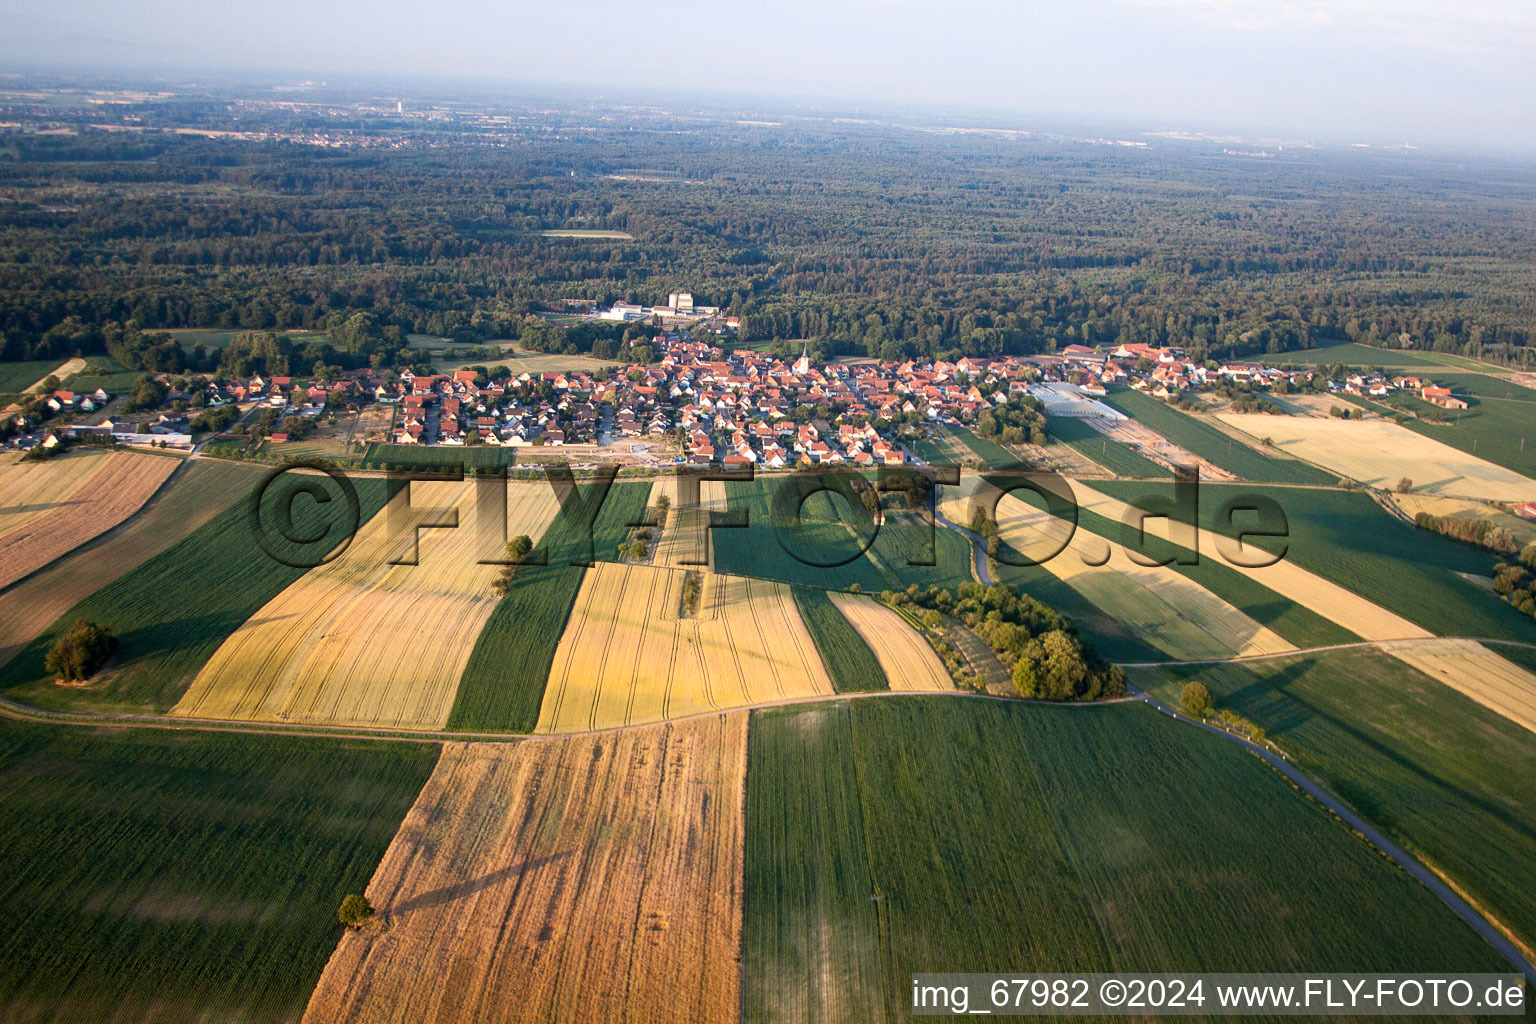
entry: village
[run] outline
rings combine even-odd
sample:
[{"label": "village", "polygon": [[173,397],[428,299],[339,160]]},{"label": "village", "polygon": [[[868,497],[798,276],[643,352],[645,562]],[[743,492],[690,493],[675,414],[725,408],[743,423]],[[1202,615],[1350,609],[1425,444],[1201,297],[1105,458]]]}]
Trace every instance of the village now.
[{"label": "village", "polygon": [[922,462],[911,442],[945,424],[974,424],[983,412],[1021,398],[1036,399],[1047,416],[1083,419],[1104,427],[1127,417],[1099,400],[1111,386],[1128,386],[1166,400],[1223,388],[1239,392],[1283,391],[1379,398],[1400,390],[1446,410],[1466,408],[1465,400],[1421,377],[1351,370],[1330,378],[1318,368],[1276,367],[1263,362],[1195,363],[1179,348],[1130,343],[1104,349],[1072,344],[1053,354],[897,362],[854,358],[816,365],[806,343],[794,362],[731,344],[728,322],[712,307],[696,306],[690,293],[676,293],[662,307],[619,305],[584,315],[605,320],[647,320],[659,332],[648,341],[656,362],[589,370],[518,372],[504,365],[430,374],[359,369],[327,381],[257,373],[242,381],[199,379],[200,394],[162,374],[163,408],[132,417],[89,415],[114,406],[112,394],[55,389],[45,404],[55,418],[45,425],[20,422],[10,448],[47,444],[55,431],[69,438],[190,450],[195,442],[265,440],[269,450],[304,439],[324,415],[372,408],[377,440],[398,445],[559,449],[570,459],[588,457],[633,464],[681,463],[770,470],[802,465],[870,467]]},{"label": "village", "polygon": [[[1048,416],[1121,421],[1125,416],[1100,401],[1111,385],[1129,386],[1165,399],[1226,384],[1242,389],[1288,389],[1376,398],[1403,389],[1446,409],[1465,408],[1463,401],[1417,377],[1350,372],[1335,380],[1310,369],[1278,369],[1254,362],[1202,366],[1185,360],[1183,350],[1130,344],[1103,351],[1072,345],[1053,355],[893,362],[853,359],[814,365],[804,348],[796,361],[689,337],[687,329],[673,329],[651,340],[661,360],[609,371],[549,371],[490,377],[470,368],[436,375],[401,374],[397,382],[371,386],[373,401],[400,407],[390,438],[395,444],[549,446],[623,453],[635,440],[676,441],[675,462],[770,469],[806,464],[865,467],[919,462],[908,441],[941,424],[973,424],[987,410],[1026,396],[1040,402]],[[318,412],[328,401],[326,386],[310,387],[298,414]],[[278,379],[268,385],[276,402],[292,382]]]}]

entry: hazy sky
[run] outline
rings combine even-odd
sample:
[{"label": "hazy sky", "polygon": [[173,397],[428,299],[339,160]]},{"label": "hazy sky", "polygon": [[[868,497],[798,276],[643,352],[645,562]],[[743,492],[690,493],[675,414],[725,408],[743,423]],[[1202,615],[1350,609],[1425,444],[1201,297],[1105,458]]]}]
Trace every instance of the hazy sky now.
[{"label": "hazy sky", "polygon": [[1092,115],[1144,125],[1284,130],[1295,133],[1536,146],[1536,0],[928,0],[762,0],[752,4],[693,0],[563,0],[540,4],[462,0],[410,5],[378,0],[245,0],[7,0],[0,8],[0,61],[13,67],[127,65],[142,69],[271,70],[305,77],[451,75],[577,83],[809,95],[889,105],[921,100],[936,106],[977,105],[1036,114]]}]

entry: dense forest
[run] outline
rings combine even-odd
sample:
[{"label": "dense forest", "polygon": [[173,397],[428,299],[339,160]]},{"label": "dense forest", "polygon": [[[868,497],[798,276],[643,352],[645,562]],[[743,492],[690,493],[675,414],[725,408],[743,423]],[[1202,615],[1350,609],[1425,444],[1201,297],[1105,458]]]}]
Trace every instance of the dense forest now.
[{"label": "dense forest", "polygon": [[[46,135],[0,130],[0,359],[38,359],[109,350],[126,366],[197,369],[212,353],[180,353],[157,330],[180,327],[324,330],[325,338],[289,355],[301,365],[400,365],[408,333],[443,335],[463,343],[520,336],[532,348],[611,352],[622,339],[607,330],[561,330],[531,316],[571,298],[655,303],[682,289],[741,318],[741,342],[763,345],[806,337],[822,355],[920,356],[1040,352],[1072,343],[1150,342],[1182,345],[1198,358],[1224,358],[1352,340],[1391,347],[1405,344],[1536,366],[1536,182],[1527,167],[1400,152],[1297,150],[1253,160],[1178,141],[1132,150],[1052,137],[961,134],[794,118],[769,128],[695,118],[681,131],[647,120],[590,117],[579,132],[566,113],[558,126],[469,136],[414,123],[397,148],[307,145],[286,139],[220,139],[156,132]],[[286,112],[263,115],[240,108],[240,129],[313,130]],[[625,232],[633,238],[546,238],[539,231],[578,228]],[[173,116],[214,126],[223,107],[188,105]]]}]

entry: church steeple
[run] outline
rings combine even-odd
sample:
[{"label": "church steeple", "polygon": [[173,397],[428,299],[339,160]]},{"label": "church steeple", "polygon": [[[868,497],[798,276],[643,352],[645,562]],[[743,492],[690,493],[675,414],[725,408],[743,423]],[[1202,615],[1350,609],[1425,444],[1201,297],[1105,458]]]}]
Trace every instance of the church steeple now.
[{"label": "church steeple", "polygon": [[802,353],[800,358],[794,363],[792,368],[796,374],[805,374],[809,372],[810,366],[808,355],[808,344],[803,342]]}]

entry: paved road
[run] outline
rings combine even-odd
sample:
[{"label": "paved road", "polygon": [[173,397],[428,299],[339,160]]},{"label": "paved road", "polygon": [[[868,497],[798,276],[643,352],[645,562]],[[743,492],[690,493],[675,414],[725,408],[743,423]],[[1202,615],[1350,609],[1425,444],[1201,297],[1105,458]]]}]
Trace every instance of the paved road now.
[{"label": "paved road", "polygon": [[1205,730],[1242,746],[1259,757],[1365,837],[1391,859],[1428,888],[1525,976],[1529,984],[1536,985],[1536,966],[1507,937],[1461,897],[1436,874],[1394,843],[1373,826],[1290,763],[1286,758],[1259,744],[1182,713],[1143,691],[1132,688],[1131,692],[1135,698],[1178,720]]}]

